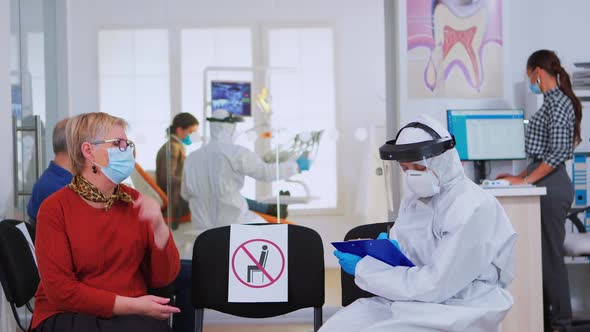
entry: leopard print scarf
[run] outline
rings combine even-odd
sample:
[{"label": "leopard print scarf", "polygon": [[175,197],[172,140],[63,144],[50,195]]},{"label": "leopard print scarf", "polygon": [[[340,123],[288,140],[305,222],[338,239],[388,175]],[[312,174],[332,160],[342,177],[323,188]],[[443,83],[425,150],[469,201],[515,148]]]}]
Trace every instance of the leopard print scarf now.
[{"label": "leopard print scarf", "polygon": [[117,185],[113,194],[108,197],[101,192],[99,190],[96,186],[80,175],[78,175],[73,177],[72,182],[67,186],[83,198],[91,202],[104,203],[104,208],[106,212],[111,208],[115,201],[120,200],[133,205],[134,200],[129,194],[122,190],[121,185]]}]

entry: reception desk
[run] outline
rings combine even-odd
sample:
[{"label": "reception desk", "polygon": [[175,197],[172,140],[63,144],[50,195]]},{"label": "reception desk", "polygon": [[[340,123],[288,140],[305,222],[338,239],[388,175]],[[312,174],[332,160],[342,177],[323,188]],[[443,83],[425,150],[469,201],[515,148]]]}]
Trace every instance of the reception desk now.
[{"label": "reception desk", "polygon": [[515,187],[511,188],[503,188],[485,189],[497,198],[505,210],[518,236],[515,255],[515,277],[509,289],[514,299],[514,304],[502,325],[502,332],[531,331],[543,331],[542,263],[541,254],[541,230],[540,207],[540,196],[546,195],[546,187]]}]

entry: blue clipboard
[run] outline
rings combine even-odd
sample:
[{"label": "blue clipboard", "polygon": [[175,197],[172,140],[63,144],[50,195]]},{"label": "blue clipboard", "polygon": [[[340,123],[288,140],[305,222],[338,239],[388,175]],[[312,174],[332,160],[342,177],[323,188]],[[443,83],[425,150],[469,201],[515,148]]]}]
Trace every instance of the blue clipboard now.
[{"label": "blue clipboard", "polygon": [[392,266],[406,266],[411,267],[415,266],[404,254],[387,239],[380,239],[376,240],[355,240],[340,242],[332,242],[332,245],[337,249],[342,252],[353,254],[362,257],[368,255]]}]

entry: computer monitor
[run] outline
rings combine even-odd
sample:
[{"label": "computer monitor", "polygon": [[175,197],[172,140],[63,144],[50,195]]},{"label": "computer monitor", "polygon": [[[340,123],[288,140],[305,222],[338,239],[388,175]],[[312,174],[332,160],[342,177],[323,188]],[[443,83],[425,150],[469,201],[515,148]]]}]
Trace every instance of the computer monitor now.
[{"label": "computer monitor", "polygon": [[447,121],[449,132],[455,136],[457,150],[462,161],[475,161],[476,173],[476,183],[486,177],[484,161],[493,160],[506,160],[525,159],[524,111],[519,109],[484,109],[480,110],[447,110]]},{"label": "computer monitor", "polygon": [[227,81],[211,81],[212,111],[219,109],[223,109],[238,116],[251,116],[251,82]]}]

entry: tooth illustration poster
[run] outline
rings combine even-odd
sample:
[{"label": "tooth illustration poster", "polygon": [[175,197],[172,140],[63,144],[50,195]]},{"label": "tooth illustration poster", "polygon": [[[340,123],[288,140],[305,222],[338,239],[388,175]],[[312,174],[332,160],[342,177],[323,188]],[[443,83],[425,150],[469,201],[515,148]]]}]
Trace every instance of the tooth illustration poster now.
[{"label": "tooth illustration poster", "polygon": [[501,0],[407,0],[407,61],[408,97],[413,98],[491,98],[503,96],[503,52]]}]

